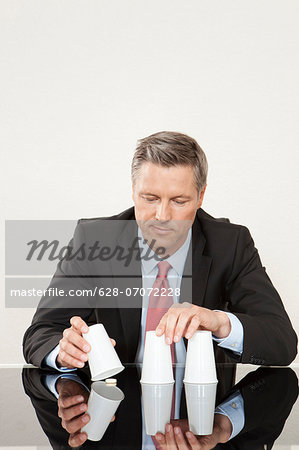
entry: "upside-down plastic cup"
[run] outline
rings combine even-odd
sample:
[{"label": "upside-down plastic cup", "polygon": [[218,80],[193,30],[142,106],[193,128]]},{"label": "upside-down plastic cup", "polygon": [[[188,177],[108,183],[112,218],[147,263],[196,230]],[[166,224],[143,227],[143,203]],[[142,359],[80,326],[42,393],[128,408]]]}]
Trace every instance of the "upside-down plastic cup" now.
[{"label": "upside-down plastic cup", "polygon": [[91,348],[88,358],[92,379],[92,381],[98,381],[112,376],[122,371],[124,368],[116,352],[104,327],[103,324],[96,324],[89,327],[89,331],[83,334],[84,339],[90,344]]},{"label": "upside-down plastic cup", "polygon": [[201,384],[184,383],[187,408],[189,428],[195,435],[209,435],[213,433],[214,414],[216,395],[217,387],[217,383]]},{"label": "upside-down plastic cup", "polygon": [[90,422],[82,428],[82,432],[86,433],[89,440],[93,441],[97,441],[101,440],[113,417],[119,405],[124,398],[123,392],[115,386],[108,385],[102,381],[99,381],[92,383],[90,396],[88,402],[88,410],[86,411],[90,416]]},{"label": "upside-down plastic cup", "polygon": [[189,339],[188,344],[185,369],[184,380],[185,383],[200,383],[204,384],[213,383],[217,383],[216,367],[215,362],[213,345],[211,331],[196,331],[193,336]]},{"label": "upside-down plastic cup", "polygon": [[160,336],[156,336],[155,331],[147,331],[146,334],[141,379],[141,383],[156,384],[168,384],[174,382],[173,373],[170,345],[166,345],[164,335]]},{"label": "upside-down plastic cup", "polygon": [[141,383],[142,389],[142,397],[144,414],[146,431],[147,435],[154,435],[158,432],[165,433],[165,425],[170,422],[171,411],[174,383],[166,384],[145,384]]}]

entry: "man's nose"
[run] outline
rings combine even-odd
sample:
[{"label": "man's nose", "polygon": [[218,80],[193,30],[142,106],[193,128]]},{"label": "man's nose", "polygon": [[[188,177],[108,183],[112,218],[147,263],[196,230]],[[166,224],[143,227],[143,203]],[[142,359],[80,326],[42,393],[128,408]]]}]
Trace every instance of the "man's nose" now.
[{"label": "man's nose", "polygon": [[160,221],[167,221],[171,220],[171,213],[169,207],[167,203],[162,202],[157,206],[155,218]]}]

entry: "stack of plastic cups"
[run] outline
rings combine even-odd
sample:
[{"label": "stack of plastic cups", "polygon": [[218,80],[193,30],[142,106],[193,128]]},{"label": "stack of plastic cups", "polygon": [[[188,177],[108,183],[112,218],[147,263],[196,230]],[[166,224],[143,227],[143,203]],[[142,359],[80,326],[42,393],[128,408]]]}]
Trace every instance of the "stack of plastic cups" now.
[{"label": "stack of plastic cups", "polygon": [[189,425],[190,430],[197,435],[207,435],[212,434],[213,428],[216,393],[218,380],[217,381],[214,353],[211,331],[196,331],[193,336],[189,339],[187,353],[184,381]]},{"label": "stack of plastic cups", "polygon": [[170,422],[171,409],[172,403],[174,381],[170,346],[165,343],[165,336],[157,337],[154,331],[148,331],[146,335],[141,380],[143,405],[145,418],[146,432],[149,435],[154,435],[158,432],[164,433],[166,424]]}]

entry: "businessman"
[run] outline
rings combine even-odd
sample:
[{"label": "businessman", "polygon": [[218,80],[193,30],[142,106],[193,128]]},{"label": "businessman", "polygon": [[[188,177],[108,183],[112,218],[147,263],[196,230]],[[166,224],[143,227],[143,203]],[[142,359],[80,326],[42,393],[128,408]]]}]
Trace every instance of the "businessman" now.
[{"label": "businessman", "polygon": [[[41,367],[49,366],[59,370],[82,368],[87,361],[90,348],[83,335],[92,323],[103,323],[123,363],[142,362],[145,332],[154,329],[157,335],[165,337],[166,343],[172,346],[174,362],[184,362],[187,342],[197,330],[208,330],[212,332],[218,362],[237,362],[264,365],[289,365],[297,354],[297,337],[279,296],[262,265],[247,227],[229,223],[228,219],[215,219],[201,208],[207,184],[207,160],[203,151],[195,140],[184,134],[173,132],[158,132],[139,141],[132,162],[132,197],[135,206],[113,217],[79,221],[69,248],[77,258],[65,258],[60,261],[50,286],[77,289],[91,287],[104,289],[104,294],[115,287],[120,294],[113,297],[106,295],[93,301],[71,297],[59,298],[49,295],[43,297],[23,340],[25,360]],[[81,248],[95,249],[95,239],[99,236],[107,241],[107,248],[114,249],[110,258],[83,258]],[[137,241],[139,258],[132,258],[128,268],[124,262],[124,250],[136,249]],[[138,294],[124,298],[123,291],[133,282]],[[117,254],[117,250],[122,249],[121,258]]]}]

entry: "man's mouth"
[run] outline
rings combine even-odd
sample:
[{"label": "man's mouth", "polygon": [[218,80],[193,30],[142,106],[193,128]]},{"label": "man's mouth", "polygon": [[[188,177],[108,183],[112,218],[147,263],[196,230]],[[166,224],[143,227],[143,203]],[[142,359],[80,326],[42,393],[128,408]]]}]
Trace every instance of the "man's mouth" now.
[{"label": "man's mouth", "polygon": [[151,228],[155,230],[154,231],[160,234],[166,234],[171,232],[173,230],[170,228],[160,227],[155,225],[151,225]]}]

